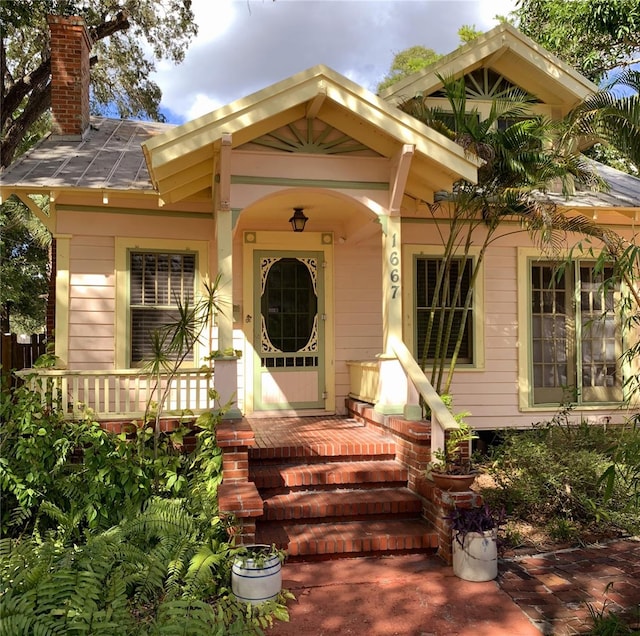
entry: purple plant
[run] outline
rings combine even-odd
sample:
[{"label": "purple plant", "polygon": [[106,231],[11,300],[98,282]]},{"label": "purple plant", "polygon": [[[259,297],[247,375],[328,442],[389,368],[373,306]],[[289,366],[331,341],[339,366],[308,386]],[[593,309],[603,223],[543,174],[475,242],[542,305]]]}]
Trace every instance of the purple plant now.
[{"label": "purple plant", "polygon": [[505,513],[504,509],[497,511],[491,509],[487,503],[483,506],[467,508],[454,508],[451,513],[443,518],[450,522],[452,530],[458,542],[462,545],[467,534],[471,532],[482,533],[486,531],[496,529],[505,522]]}]

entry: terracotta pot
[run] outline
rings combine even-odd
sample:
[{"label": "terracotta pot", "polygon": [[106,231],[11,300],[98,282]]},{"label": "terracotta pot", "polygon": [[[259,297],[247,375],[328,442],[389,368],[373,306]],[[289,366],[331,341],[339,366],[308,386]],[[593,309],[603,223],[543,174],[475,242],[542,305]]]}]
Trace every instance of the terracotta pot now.
[{"label": "terracotta pot", "polygon": [[469,490],[475,479],[476,475],[474,474],[457,475],[444,473],[432,472],[431,476],[437,487],[444,491],[457,492],[461,492]]}]

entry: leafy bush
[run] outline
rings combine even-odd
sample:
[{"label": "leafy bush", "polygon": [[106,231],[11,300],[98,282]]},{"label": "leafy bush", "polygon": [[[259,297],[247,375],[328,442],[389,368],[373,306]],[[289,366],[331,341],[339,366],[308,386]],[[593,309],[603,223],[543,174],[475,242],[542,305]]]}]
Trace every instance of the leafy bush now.
[{"label": "leafy bush", "polygon": [[[23,385],[11,391],[3,391],[0,395],[0,484],[3,494],[3,505],[0,519],[2,534],[19,535],[31,531],[37,522],[41,532],[51,527],[51,516],[58,516],[57,523],[64,515],[71,521],[77,540],[87,528],[94,530],[104,529],[119,522],[127,509],[138,509],[153,494],[177,496],[187,483],[189,465],[195,461],[180,452],[178,443],[184,433],[183,428],[161,437],[159,453],[154,448],[154,434],[152,428],[133,426],[131,436],[108,433],[89,417],[79,422],[66,422],[56,403],[55,396],[51,396],[42,404],[37,393]],[[41,515],[41,505],[46,502],[48,515]]]},{"label": "leafy bush", "polygon": [[260,634],[277,619],[288,620],[285,598],[253,608],[238,603],[230,592],[230,569],[236,549],[217,510],[217,489],[222,477],[222,454],[216,443],[215,430],[224,410],[199,418],[195,450],[189,454],[182,452],[183,428],[166,435],[151,427],[133,426],[130,435],[105,432],[88,414],[83,422],[66,422],[52,394],[42,404],[38,394],[22,387],[0,394],[0,485],[3,491],[0,549],[0,635],[39,634],[169,635],[174,634]]},{"label": "leafy bush", "polygon": [[42,541],[35,537],[18,540],[4,539],[0,541],[0,634],[54,633],[67,634],[207,634],[259,633],[277,617],[287,619],[286,607],[274,602],[249,611],[229,594],[227,581],[235,548],[228,542],[221,526],[199,520],[187,511],[182,500],[152,498],[138,516],[125,520],[106,531],[88,536],[85,543],[71,547],[50,539]]},{"label": "leafy bush", "polygon": [[547,524],[550,534],[558,540],[571,540],[579,534],[580,529],[592,524],[605,522],[633,533],[640,527],[638,514],[629,511],[630,498],[638,484],[633,481],[633,471],[639,471],[637,461],[640,457],[640,434],[635,427],[620,428],[571,423],[569,408],[557,413],[552,421],[537,425],[526,431],[504,431],[501,445],[495,448],[485,466],[497,485],[497,489],[488,489],[483,493],[492,506],[503,506],[513,518]]}]

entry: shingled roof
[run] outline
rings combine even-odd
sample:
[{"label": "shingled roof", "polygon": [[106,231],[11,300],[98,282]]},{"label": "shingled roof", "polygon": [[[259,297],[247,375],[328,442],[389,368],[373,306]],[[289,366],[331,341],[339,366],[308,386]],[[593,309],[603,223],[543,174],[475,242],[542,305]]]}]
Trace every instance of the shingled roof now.
[{"label": "shingled roof", "polygon": [[[92,117],[90,127],[81,141],[71,141],[49,136],[42,140],[29,152],[21,157],[0,174],[0,183],[3,189],[13,187],[35,192],[63,188],[98,189],[125,191],[154,191],[141,145],[144,141],[169,130],[174,125],[149,122]],[[597,170],[611,188],[607,191],[579,190],[568,199],[561,194],[546,194],[546,199],[564,207],[582,208],[617,209],[640,208],[640,179],[605,165],[594,162]]]},{"label": "shingled roof", "polygon": [[0,177],[3,186],[11,186],[34,189],[79,188],[119,190],[153,190],[141,145],[143,141],[168,130],[173,125],[149,122],[92,117],[87,132],[82,140],[71,141],[50,135],[41,141],[30,151],[7,168]]}]

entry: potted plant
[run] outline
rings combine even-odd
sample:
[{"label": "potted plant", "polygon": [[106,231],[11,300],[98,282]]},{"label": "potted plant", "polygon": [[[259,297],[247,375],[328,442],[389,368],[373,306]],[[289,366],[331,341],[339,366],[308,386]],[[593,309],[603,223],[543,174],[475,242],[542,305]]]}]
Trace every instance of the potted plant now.
[{"label": "potted plant", "polygon": [[274,545],[254,544],[240,547],[234,551],[234,556],[231,574],[232,593],[241,601],[255,605],[276,599],[282,590],[282,581],[281,568],[287,553]]},{"label": "potted plant", "polygon": [[[473,468],[471,459],[462,450],[461,445],[477,438],[475,432],[463,421],[459,419],[459,428],[450,431],[445,442],[445,448],[434,451],[434,460],[428,464],[427,476],[431,478],[440,489],[457,492],[468,490],[474,482],[477,472]],[[457,418],[466,415],[461,413]]]},{"label": "potted plant", "polygon": [[497,532],[504,519],[504,511],[496,512],[487,505],[479,507],[463,508],[454,508],[450,515],[445,518],[451,523],[452,539],[453,571],[459,578],[470,581],[488,581],[494,579],[497,575]]}]

